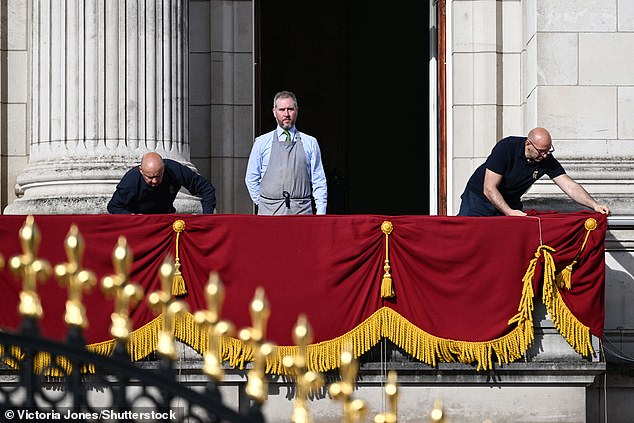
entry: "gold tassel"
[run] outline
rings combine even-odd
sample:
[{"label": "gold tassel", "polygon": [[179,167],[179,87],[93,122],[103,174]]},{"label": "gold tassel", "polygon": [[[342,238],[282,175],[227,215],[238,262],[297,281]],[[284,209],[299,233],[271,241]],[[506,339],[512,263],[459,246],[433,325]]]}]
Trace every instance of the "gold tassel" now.
[{"label": "gold tassel", "polygon": [[381,288],[381,298],[395,298],[395,293],[392,278],[390,272],[391,268],[389,262],[389,236],[393,230],[393,226],[392,222],[388,221],[384,221],[381,226],[381,231],[385,234],[386,256],[384,267],[384,274],[382,279]]},{"label": "gold tassel", "polygon": [[391,276],[388,272],[389,272],[389,266],[385,265],[388,267],[385,274],[382,279],[381,288],[381,297],[384,298],[391,298],[395,297],[395,293],[394,291],[393,284]]},{"label": "gold tassel", "polygon": [[174,273],[172,285],[172,296],[181,296],[187,294],[187,291],[185,281],[180,270],[181,266],[179,256],[179,239],[180,235],[185,229],[185,221],[178,219],[173,224],[173,229],[176,233],[175,252],[175,256]]},{"label": "gold tassel", "polygon": [[572,278],[573,267],[578,261],[586,245],[588,239],[591,232],[596,229],[598,225],[596,219],[592,218],[587,218],[584,224],[584,227],[587,231],[583,242],[581,247],[579,251],[571,263],[566,266],[561,271],[556,274],[555,279],[557,286],[560,288],[566,287],[569,291],[572,287],[571,276]]},{"label": "gold tassel", "polygon": [[187,294],[186,284],[182,275],[180,271],[180,263],[178,257],[175,260],[175,267],[174,265],[175,271],[173,276],[172,289],[172,296],[181,296]]},{"label": "gold tassel", "polygon": [[564,287],[569,290],[571,289],[571,278],[573,267],[577,262],[576,260],[572,260],[574,261],[568,265],[558,273],[556,274],[555,279],[558,287],[562,288]]}]

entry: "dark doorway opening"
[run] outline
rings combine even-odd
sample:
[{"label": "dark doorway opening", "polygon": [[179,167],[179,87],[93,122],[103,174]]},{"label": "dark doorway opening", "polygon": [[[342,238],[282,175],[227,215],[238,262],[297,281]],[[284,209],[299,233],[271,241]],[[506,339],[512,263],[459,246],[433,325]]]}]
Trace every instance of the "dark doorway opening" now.
[{"label": "dark doorway opening", "polygon": [[429,3],[418,0],[403,0],[388,8],[354,5],[339,0],[305,1],[279,0],[255,0],[256,110],[255,131],[259,134],[273,130],[275,123],[272,115],[273,97],[278,90],[295,91],[299,104],[297,128],[318,138],[328,181],[328,213],[421,214],[429,213],[429,56]]}]

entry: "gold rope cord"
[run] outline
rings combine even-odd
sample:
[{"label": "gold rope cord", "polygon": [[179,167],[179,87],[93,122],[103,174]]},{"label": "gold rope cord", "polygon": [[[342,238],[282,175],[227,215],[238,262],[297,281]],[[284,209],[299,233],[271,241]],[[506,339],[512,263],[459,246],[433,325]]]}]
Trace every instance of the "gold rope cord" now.
[{"label": "gold rope cord", "polygon": [[579,251],[571,263],[564,267],[561,271],[556,274],[556,281],[557,285],[561,288],[565,286],[569,291],[572,286],[571,278],[573,270],[573,266],[578,262],[585,247],[589,237],[590,233],[596,229],[598,225],[596,219],[592,218],[587,218],[584,224],[584,228],[586,229],[586,234],[583,242],[581,246]]},{"label": "gold rope cord", "polygon": [[176,233],[175,248],[175,254],[174,273],[172,285],[172,296],[178,296],[185,295],[187,292],[186,285],[180,269],[181,266],[179,256],[179,240],[181,233],[185,231],[185,221],[178,219],[172,225],[173,229]]}]

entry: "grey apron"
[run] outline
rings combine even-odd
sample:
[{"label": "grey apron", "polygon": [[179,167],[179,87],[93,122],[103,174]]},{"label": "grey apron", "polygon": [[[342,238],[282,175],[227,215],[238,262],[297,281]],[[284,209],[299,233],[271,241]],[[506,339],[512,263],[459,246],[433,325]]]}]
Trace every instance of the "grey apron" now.
[{"label": "grey apron", "polygon": [[297,131],[294,139],[291,143],[282,142],[277,140],[276,132],[274,131],[269,161],[267,169],[260,182],[260,203],[258,209],[258,215],[283,215],[312,214],[311,197],[312,192],[311,183],[306,157],[299,133]]}]

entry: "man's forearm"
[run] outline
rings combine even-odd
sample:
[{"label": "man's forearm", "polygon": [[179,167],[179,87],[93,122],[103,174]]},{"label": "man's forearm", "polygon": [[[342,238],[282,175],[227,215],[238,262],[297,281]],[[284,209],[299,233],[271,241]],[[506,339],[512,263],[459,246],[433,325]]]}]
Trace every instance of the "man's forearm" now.
[{"label": "man's forearm", "polygon": [[498,210],[505,215],[510,215],[513,210],[507,203],[502,195],[498,189],[485,189],[484,194],[491,204]]},{"label": "man's forearm", "polygon": [[583,205],[590,208],[594,209],[597,204],[596,200],[578,183],[568,176],[564,174],[559,177],[555,178],[554,181],[560,188],[564,193],[568,195],[571,199],[579,204]]},{"label": "man's forearm", "polygon": [[576,202],[587,207],[594,209],[597,203],[595,199],[578,183],[574,183],[569,186],[569,192],[566,193]]}]

